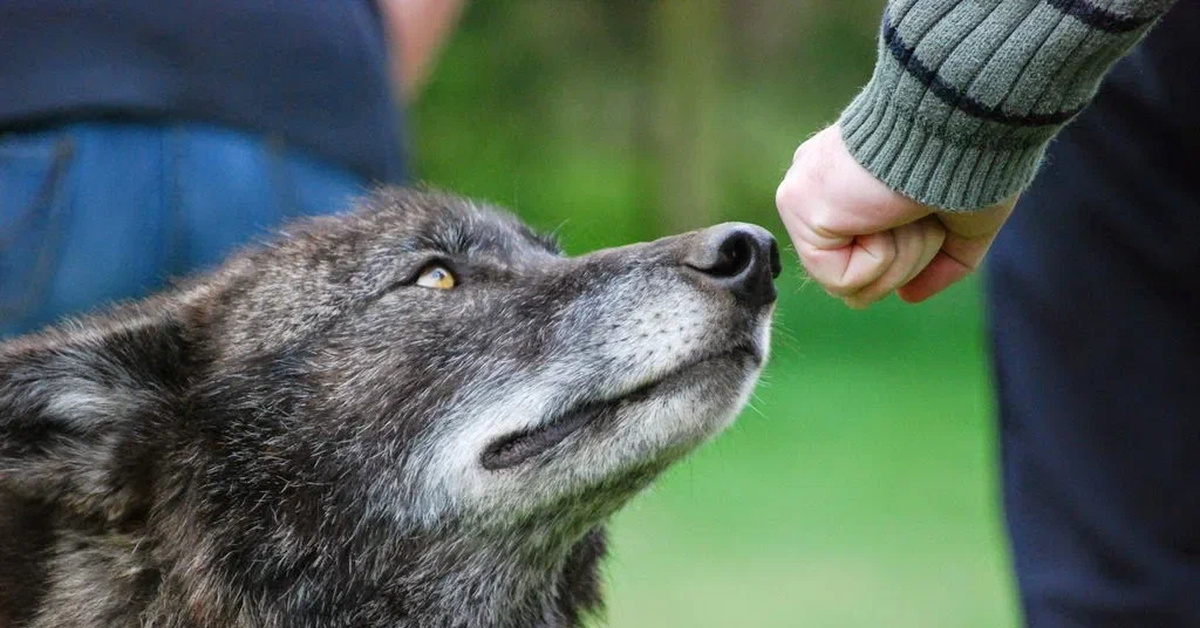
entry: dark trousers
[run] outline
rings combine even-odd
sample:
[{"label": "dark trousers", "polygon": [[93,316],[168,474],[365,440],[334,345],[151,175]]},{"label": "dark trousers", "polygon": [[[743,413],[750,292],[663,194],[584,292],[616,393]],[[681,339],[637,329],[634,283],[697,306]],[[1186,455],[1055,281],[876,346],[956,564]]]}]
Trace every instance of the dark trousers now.
[{"label": "dark trousers", "polygon": [[[1028,624],[1034,627],[1159,627],[1200,626],[1200,147],[1194,121],[1200,110],[1182,111],[1181,98],[1196,100],[1198,94],[1137,67],[1116,79],[1052,147],[1046,165],[994,247],[988,267],[988,311],[998,395],[1004,503],[1021,599]],[[1184,79],[1199,72],[1196,58],[1175,60]]]}]

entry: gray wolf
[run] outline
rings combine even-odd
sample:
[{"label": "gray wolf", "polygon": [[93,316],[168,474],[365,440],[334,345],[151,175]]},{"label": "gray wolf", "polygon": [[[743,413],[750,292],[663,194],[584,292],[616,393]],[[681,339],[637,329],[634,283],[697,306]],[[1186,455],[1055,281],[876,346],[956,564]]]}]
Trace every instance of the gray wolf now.
[{"label": "gray wolf", "polygon": [[501,210],[449,195],[392,189],[377,193],[356,212],[297,223],[272,243],[240,254],[209,275],[187,281],[170,292],[0,345],[0,625],[40,628],[357,627],[570,627],[600,608],[599,563],[605,552],[605,520],[659,472],[723,429],[743,405],[765,360],[779,258],[774,240],[762,228],[736,223],[572,258]]}]

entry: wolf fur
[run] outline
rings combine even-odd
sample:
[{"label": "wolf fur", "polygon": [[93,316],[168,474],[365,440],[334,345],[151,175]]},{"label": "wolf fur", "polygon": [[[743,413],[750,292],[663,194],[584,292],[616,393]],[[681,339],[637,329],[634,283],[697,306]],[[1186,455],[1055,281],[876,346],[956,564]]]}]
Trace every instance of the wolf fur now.
[{"label": "wolf fur", "polygon": [[[747,225],[730,225],[572,258],[501,210],[441,193],[385,189],[352,214],[310,220],[172,291],[0,345],[0,627],[63,628],[570,627],[601,607],[597,566],[605,552],[605,521],[667,466],[721,430],[741,408],[765,359],[778,256],[766,231]],[[449,291],[421,287],[414,278],[433,262],[448,268],[459,282]]]}]

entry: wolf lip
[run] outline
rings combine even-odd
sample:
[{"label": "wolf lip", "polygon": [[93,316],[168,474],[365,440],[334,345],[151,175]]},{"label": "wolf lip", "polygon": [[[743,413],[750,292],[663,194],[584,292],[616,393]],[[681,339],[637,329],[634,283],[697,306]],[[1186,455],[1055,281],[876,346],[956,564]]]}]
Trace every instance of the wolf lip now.
[{"label": "wolf lip", "polygon": [[506,435],[492,442],[482,453],[480,461],[482,466],[491,472],[513,467],[553,448],[584,425],[607,419],[622,405],[647,399],[666,384],[680,378],[701,364],[720,359],[732,359],[740,357],[747,359],[755,366],[761,365],[764,356],[752,345],[738,345],[728,350],[707,354],[683,364],[659,378],[612,398],[582,402],[553,419],[540,425]]}]

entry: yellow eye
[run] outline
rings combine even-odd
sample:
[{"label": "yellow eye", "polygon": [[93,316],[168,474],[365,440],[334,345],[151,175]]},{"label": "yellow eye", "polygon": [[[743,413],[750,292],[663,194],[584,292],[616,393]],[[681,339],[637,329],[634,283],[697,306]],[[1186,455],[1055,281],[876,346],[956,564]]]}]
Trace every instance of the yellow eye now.
[{"label": "yellow eye", "polygon": [[457,282],[455,277],[448,269],[441,265],[435,263],[429,265],[422,270],[416,281],[416,285],[423,287],[442,290],[446,290],[454,288]]}]

